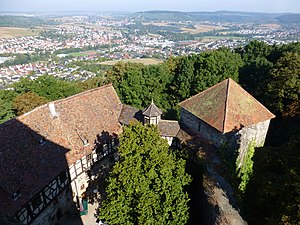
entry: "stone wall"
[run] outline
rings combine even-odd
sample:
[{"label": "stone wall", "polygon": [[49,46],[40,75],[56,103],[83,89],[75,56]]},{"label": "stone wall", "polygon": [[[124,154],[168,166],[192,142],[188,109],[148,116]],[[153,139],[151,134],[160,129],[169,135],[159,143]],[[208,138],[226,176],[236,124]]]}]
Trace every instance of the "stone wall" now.
[{"label": "stone wall", "polygon": [[219,148],[224,144],[227,144],[227,147],[232,150],[232,154],[235,150],[239,151],[237,155],[239,163],[238,167],[240,167],[244,159],[247,152],[248,147],[250,143],[254,143],[256,147],[260,147],[264,145],[265,139],[269,128],[270,120],[268,120],[252,125],[243,128],[238,131],[236,131],[224,134],[220,132],[186,110],[181,108],[180,122],[194,131],[199,133],[203,137],[208,140],[214,145]]},{"label": "stone wall", "polygon": [[223,143],[227,142],[226,136],[200,119],[188,111],[182,108],[181,109],[180,118],[180,122],[194,131],[197,132],[203,137],[208,140],[212,142],[212,144],[218,147],[222,146]]},{"label": "stone wall", "polygon": [[[248,148],[248,147],[252,142],[254,145],[254,147],[262,147],[264,144],[268,130],[270,122],[270,120],[267,120],[256,124],[245,127],[244,127],[240,130],[232,137],[238,145],[238,159],[239,163],[238,167],[240,167],[246,155]],[[235,142],[231,140],[230,140],[230,142]]]}]

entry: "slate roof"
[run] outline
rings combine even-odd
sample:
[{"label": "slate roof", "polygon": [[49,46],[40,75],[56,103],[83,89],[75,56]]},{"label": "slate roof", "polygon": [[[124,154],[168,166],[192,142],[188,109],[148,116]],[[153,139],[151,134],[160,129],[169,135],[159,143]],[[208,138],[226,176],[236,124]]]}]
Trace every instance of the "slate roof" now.
[{"label": "slate roof", "polygon": [[193,114],[222,133],[226,133],[243,127],[251,125],[271,119],[275,117],[269,110],[260,103],[233,80],[229,78],[198,94],[180,103],[179,106],[185,109]]},{"label": "slate roof", "polygon": [[161,135],[164,136],[172,137],[176,137],[180,129],[180,127],[178,121],[166,120],[160,120],[158,124],[158,129]]},{"label": "slate roof", "polygon": [[[34,195],[71,164],[72,164],[85,155],[89,154],[94,148],[96,144],[96,139],[101,140],[101,134],[106,132],[112,135],[118,135],[122,130],[120,123],[119,125],[118,119],[122,109],[122,105],[112,85],[107,85],[101,87],[41,106],[15,119],[10,120],[0,125],[0,211],[5,212],[10,215],[14,214],[16,210],[24,204]],[[11,197],[15,191],[20,191],[21,196],[15,203]],[[51,113],[49,107],[52,103],[55,106],[56,116]],[[88,141],[89,145],[85,147],[83,140]]]},{"label": "slate roof", "polygon": [[130,122],[133,121],[138,121],[142,122],[143,120],[142,110],[135,108],[134,107],[123,104],[122,110],[119,118],[119,122],[122,124],[129,125]]},{"label": "slate roof", "polygon": [[147,108],[146,107],[143,111],[143,115],[145,116],[152,117],[156,117],[160,116],[163,112],[154,104],[153,99],[151,103]]}]

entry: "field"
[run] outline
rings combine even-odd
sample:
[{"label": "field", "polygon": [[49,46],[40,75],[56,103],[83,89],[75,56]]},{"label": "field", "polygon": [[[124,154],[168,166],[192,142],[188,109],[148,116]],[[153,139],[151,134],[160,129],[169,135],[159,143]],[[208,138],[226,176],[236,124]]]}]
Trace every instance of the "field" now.
[{"label": "field", "polygon": [[259,27],[264,28],[276,29],[282,27],[278,24],[262,24],[260,25],[259,26]]},{"label": "field", "polygon": [[162,63],[163,61],[159,59],[149,58],[142,58],[138,59],[130,59],[118,60],[114,60],[106,61],[99,63],[102,65],[114,65],[119,62],[124,62],[137,63],[141,63],[145,65],[153,65]]},{"label": "field", "polygon": [[11,38],[23,36],[30,36],[37,35],[38,33],[38,29],[21,28],[11,27],[0,27],[0,38]]},{"label": "field", "polygon": [[96,53],[98,52],[94,51],[90,50],[92,51],[85,51],[70,53],[66,55],[70,56],[75,57],[87,56],[93,54],[98,54]]},{"label": "field", "polygon": [[195,25],[195,29],[189,28],[182,28],[180,29],[184,31],[183,32],[195,34],[199,33],[212,31],[215,30],[221,30],[226,29],[226,28],[218,26],[206,25]]},{"label": "field", "polygon": [[204,42],[208,42],[215,41],[223,39],[243,39],[243,37],[227,36],[205,36],[203,37],[202,38],[201,36],[200,41]]},{"label": "field", "polygon": [[195,34],[212,31],[215,30],[222,30],[227,29],[227,28],[219,26],[206,25],[200,24],[193,26],[196,28],[191,28],[187,27],[183,24],[177,23],[156,22],[144,22],[141,24],[145,25],[149,25],[162,27],[163,30],[163,27],[169,27],[178,28],[179,32],[184,33],[188,33]]}]

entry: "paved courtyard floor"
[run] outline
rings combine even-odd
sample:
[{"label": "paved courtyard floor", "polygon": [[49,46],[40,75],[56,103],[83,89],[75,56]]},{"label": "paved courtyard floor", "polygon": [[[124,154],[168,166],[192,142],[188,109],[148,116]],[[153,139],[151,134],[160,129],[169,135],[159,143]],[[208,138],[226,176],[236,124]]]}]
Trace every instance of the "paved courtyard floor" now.
[{"label": "paved courtyard floor", "polygon": [[98,204],[94,203],[95,204],[88,204],[88,213],[89,214],[80,216],[79,213],[75,213],[71,215],[65,216],[56,224],[58,225],[98,225],[96,215],[97,212],[96,211],[98,207]]}]

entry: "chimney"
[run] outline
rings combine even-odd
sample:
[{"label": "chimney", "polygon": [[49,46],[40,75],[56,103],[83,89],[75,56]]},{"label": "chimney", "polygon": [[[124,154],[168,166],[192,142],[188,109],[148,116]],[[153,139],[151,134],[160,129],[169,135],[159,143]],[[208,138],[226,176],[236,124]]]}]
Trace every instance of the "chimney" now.
[{"label": "chimney", "polygon": [[49,103],[49,109],[53,118],[57,118],[58,116],[58,115],[55,108],[54,102],[50,102],[52,103]]}]

